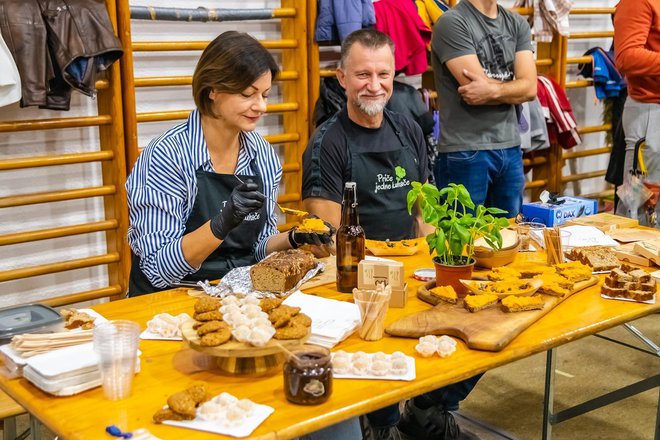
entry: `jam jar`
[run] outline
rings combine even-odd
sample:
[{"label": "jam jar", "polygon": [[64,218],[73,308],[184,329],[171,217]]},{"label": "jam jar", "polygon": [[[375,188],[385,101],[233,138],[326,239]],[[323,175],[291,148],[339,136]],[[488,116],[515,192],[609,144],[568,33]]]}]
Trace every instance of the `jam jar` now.
[{"label": "jam jar", "polygon": [[308,405],[314,405],[324,403],[332,393],[332,368],[330,351],[320,346],[304,345],[297,348],[288,354],[283,368],[284,384],[284,390],[287,400],[295,404]]}]

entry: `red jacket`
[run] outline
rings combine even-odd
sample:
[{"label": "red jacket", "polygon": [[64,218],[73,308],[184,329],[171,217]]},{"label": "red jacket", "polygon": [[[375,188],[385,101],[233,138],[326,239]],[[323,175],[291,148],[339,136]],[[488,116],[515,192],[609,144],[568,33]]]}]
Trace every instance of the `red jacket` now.
[{"label": "red jacket", "polygon": [[581,143],[581,139],[577,131],[577,126],[570,103],[563,89],[553,79],[539,75],[537,79],[537,95],[545,116],[548,129],[550,144],[558,144],[567,149],[571,148]]},{"label": "red jacket", "polygon": [[391,0],[379,0],[373,4],[376,15],[376,29],[389,35],[395,43],[395,68],[397,72],[403,71],[406,75],[414,75],[426,72],[428,64],[426,52],[426,47],[431,39],[431,31],[422,20],[418,14],[415,4],[411,1]]}]

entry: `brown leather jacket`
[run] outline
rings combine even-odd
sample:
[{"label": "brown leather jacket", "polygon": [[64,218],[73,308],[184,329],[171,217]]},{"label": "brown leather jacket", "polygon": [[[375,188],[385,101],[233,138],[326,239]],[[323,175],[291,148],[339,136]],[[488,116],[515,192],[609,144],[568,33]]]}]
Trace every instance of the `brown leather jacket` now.
[{"label": "brown leather jacket", "polygon": [[0,4],[0,30],[15,60],[21,77],[22,92],[21,107],[31,106],[59,110],[69,110],[71,87],[89,96],[94,96],[97,73],[106,69],[123,54],[121,44],[115,35],[103,0],[3,0]]}]

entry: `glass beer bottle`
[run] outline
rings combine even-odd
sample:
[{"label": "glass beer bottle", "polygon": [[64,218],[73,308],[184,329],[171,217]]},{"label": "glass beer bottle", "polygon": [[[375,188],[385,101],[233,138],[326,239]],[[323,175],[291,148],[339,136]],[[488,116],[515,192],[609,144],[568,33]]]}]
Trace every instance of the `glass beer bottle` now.
[{"label": "glass beer bottle", "polygon": [[336,235],[336,260],[337,264],[336,283],[338,292],[350,293],[357,285],[358,263],[365,258],[365,233],[363,229],[359,224],[359,219],[357,207],[356,188],[356,182],[346,182],[343,195],[341,223]]}]

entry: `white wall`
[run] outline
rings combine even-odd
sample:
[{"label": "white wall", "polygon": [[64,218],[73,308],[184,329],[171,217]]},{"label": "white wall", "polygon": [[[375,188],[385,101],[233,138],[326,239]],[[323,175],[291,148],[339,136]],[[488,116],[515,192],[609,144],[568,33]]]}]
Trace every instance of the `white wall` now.
[{"label": "white wall", "polygon": [[[102,199],[93,199],[0,209],[0,234],[103,220]],[[95,127],[8,134],[0,136],[0,158],[96,151],[99,143]],[[107,284],[105,267],[97,267],[8,282],[0,284],[0,307],[11,305],[17,301],[23,302],[101,287]],[[32,170],[6,171],[0,174],[0,196],[101,185],[100,167],[96,164],[82,164]],[[154,22],[132,21],[132,32],[134,41],[175,40],[209,40],[225,30],[235,29],[247,32],[260,39],[279,39],[280,20],[255,22],[209,23]],[[3,247],[0,258],[0,271],[55,261],[63,254],[75,259],[105,253],[104,234],[99,233]],[[135,53],[135,76],[176,75],[191,75],[200,52],[173,52],[169,53]],[[138,112],[162,110],[193,109],[193,103],[189,87],[141,88],[136,95]],[[16,120],[96,114],[95,101],[74,92],[70,112],[58,112],[35,109],[20,109],[18,104],[0,109],[0,120]],[[279,0],[199,0],[192,2],[181,0],[132,0],[131,5],[180,7],[273,8],[280,6]],[[569,94],[579,125],[600,125],[601,104],[594,102],[592,90],[571,90]],[[582,31],[610,29],[609,18],[604,16],[572,16],[572,31]],[[155,136],[171,126],[174,122],[140,124],[138,131],[139,145],[144,146]],[[599,39],[571,41],[568,56],[578,56],[594,45],[609,48],[610,40]],[[263,134],[281,132],[281,117],[269,114],[257,129]],[[604,168],[608,157],[602,156],[595,160],[582,161],[579,171]],[[575,7],[606,7],[615,5],[616,0],[575,1]],[[604,134],[585,135],[582,148],[603,146]],[[582,184],[582,193],[600,190],[603,185],[601,177]],[[270,102],[280,102],[275,88]],[[503,1],[504,6],[510,6],[513,1]]]}]

